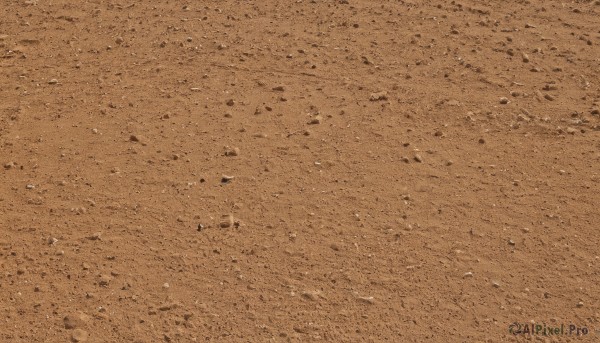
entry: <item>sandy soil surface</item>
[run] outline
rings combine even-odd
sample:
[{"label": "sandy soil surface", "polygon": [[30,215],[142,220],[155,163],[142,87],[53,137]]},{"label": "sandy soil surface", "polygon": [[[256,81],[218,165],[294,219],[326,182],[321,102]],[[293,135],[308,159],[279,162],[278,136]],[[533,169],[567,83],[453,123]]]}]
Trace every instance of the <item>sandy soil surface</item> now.
[{"label": "sandy soil surface", "polygon": [[[600,298],[600,1],[308,1],[129,1],[3,0],[0,13],[0,342],[413,342],[592,341],[600,339]],[[588,335],[511,334],[508,327],[514,322],[555,327],[575,325]]]}]

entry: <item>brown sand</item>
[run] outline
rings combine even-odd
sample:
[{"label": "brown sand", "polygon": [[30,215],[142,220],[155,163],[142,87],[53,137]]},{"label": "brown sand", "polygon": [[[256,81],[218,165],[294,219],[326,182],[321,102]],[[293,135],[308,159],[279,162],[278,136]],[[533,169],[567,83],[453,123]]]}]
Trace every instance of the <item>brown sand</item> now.
[{"label": "brown sand", "polygon": [[[0,318],[0,342],[414,342],[591,341],[598,339],[600,242],[600,1],[309,1],[83,1],[5,0],[0,7]],[[556,326],[573,324],[590,330],[587,336],[511,335],[508,326],[514,322]]]}]

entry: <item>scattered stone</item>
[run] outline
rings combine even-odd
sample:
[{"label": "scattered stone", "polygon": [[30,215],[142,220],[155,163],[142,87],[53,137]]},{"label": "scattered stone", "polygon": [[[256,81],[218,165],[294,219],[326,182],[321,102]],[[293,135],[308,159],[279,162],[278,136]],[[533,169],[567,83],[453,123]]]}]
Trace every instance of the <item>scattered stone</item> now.
[{"label": "scattered stone", "polygon": [[121,44],[125,41],[124,40],[122,37],[118,37],[115,39],[115,43],[120,45]]},{"label": "scattered stone", "polygon": [[26,187],[26,189],[30,190],[35,188],[35,185],[31,184],[27,184]]},{"label": "scattered stone", "polygon": [[4,168],[6,169],[10,169],[14,167],[15,167],[15,163],[11,161],[12,162],[8,162],[4,164]]},{"label": "scattered stone", "polygon": [[530,60],[529,56],[525,53],[523,53],[522,56],[522,61],[526,63],[528,63]]},{"label": "scattered stone", "polygon": [[221,183],[224,183],[225,184],[230,182],[232,182],[230,181],[234,179],[234,176],[222,175]]},{"label": "scattered stone", "polygon": [[98,285],[103,287],[107,287],[112,279],[109,275],[101,274],[98,278]]},{"label": "scattered stone", "polygon": [[92,129],[92,133],[97,134],[98,134],[98,129],[94,128]]},{"label": "scattered stone", "polygon": [[323,118],[319,115],[316,116],[309,121],[308,124],[314,125],[319,124],[321,123],[322,119]]},{"label": "scattered stone", "polygon": [[161,311],[168,311],[174,309],[175,309],[179,306],[178,305],[177,303],[167,303],[169,304],[164,304],[159,307],[158,309]]},{"label": "scattered stone", "polygon": [[370,296],[368,297],[359,297],[357,298],[360,302],[371,305],[374,305],[375,303],[374,297]]},{"label": "scattered stone", "polygon": [[579,301],[576,306],[579,308],[582,308],[584,305],[585,304],[581,301]]},{"label": "scattered stone", "polygon": [[233,215],[229,214],[225,215],[222,215],[221,220],[219,226],[222,228],[228,228],[233,226],[234,224],[234,219]]},{"label": "scattered stone", "polygon": [[63,320],[65,329],[69,330],[74,329],[81,328],[85,326],[88,319],[84,314],[79,313],[77,314],[70,314],[64,317]]},{"label": "scattered stone", "polygon": [[486,142],[484,138],[481,138],[478,140],[479,144],[485,144]]},{"label": "scattered stone", "polygon": [[73,332],[71,337],[73,342],[85,342],[87,341],[89,336],[87,331],[80,329],[75,329]]},{"label": "scattered stone", "polygon": [[438,132],[437,130],[434,134],[434,136],[438,137],[442,137],[443,136],[443,132],[438,130]]},{"label": "scattered stone", "polygon": [[226,105],[229,106],[233,106],[235,105],[235,101],[232,99],[230,99],[226,101]]},{"label": "scattered stone", "polygon": [[240,149],[236,147],[230,148],[231,147],[226,147],[225,156],[238,156],[240,152]]},{"label": "scattered stone", "polygon": [[90,240],[101,240],[101,235],[103,235],[99,232],[97,232],[87,237]]},{"label": "scattered stone", "polygon": [[498,288],[500,287],[500,283],[497,281],[492,281],[492,285],[494,288]]},{"label": "scattered stone", "polygon": [[137,135],[132,134],[131,136],[130,134],[129,140],[132,142],[139,142],[141,141],[141,137]]},{"label": "scattered stone", "polygon": [[56,79],[52,79],[48,81],[48,85],[49,84],[53,85],[58,84],[58,80]]},{"label": "scattered stone", "polygon": [[544,97],[546,99],[550,101],[554,101],[555,100],[554,96],[553,96],[549,94],[545,94]]},{"label": "scattered stone", "polygon": [[530,229],[525,227],[526,228],[522,228],[521,231],[524,233],[529,233],[530,231]]},{"label": "scattered stone", "polygon": [[374,101],[387,100],[388,98],[387,93],[386,91],[382,91],[380,92],[372,93],[369,98],[370,101]]},{"label": "scattered stone", "polygon": [[415,153],[414,158],[415,161],[420,163],[423,162],[423,159],[420,154],[416,154]]},{"label": "scattered stone", "polygon": [[321,298],[323,298],[323,296],[321,292],[319,291],[305,291],[301,294],[303,298],[304,298],[311,301],[317,301]]},{"label": "scattered stone", "polygon": [[517,244],[511,239],[509,239],[508,244],[512,246],[514,246]]},{"label": "scattered stone", "polygon": [[454,162],[451,160],[447,160],[446,162],[446,166],[450,166],[453,165]]},{"label": "scattered stone", "polygon": [[57,243],[58,241],[58,239],[54,237],[50,237],[49,239],[48,237],[48,243],[49,245],[53,245]]},{"label": "scattered stone", "polygon": [[566,132],[570,134],[574,134],[578,132],[578,130],[572,127],[567,127],[566,130]]},{"label": "scattered stone", "polygon": [[170,288],[170,284],[166,282],[162,285],[163,290],[164,289],[166,289]]},{"label": "scattered stone", "polygon": [[509,99],[505,97],[501,97],[499,101],[501,105],[502,104],[507,104],[509,103]]},{"label": "scattered stone", "polygon": [[466,272],[463,276],[463,278],[469,278],[473,277],[473,272]]},{"label": "scattered stone", "polygon": [[273,86],[272,90],[275,91],[283,92],[285,90],[284,87],[285,86],[280,86],[282,85],[274,87]]},{"label": "scattered stone", "polygon": [[204,230],[205,228],[206,227],[202,224],[198,224],[197,227],[197,231],[200,232]]}]

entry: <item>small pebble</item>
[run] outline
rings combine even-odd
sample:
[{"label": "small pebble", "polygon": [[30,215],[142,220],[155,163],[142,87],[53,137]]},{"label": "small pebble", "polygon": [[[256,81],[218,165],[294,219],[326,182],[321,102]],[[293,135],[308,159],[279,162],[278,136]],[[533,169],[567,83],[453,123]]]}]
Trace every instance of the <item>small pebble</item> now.
[{"label": "small pebble", "polygon": [[72,338],[73,342],[85,342],[88,340],[88,336],[89,336],[87,331],[80,329],[75,329],[72,334]]},{"label": "small pebble", "polygon": [[236,147],[231,148],[227,147],[226,146],[225,156],[238,156],[240,152],[240,149]]},{"label": "small pebble", "polygon": [[233,99],[230,99],[226,101],[226,105],[229,106],[234,106],[235,102]]},{"label": "small pebble", "polygon": [[233,177],[235,176],[222,175],[221,183],[228,183],[235,178]]},{"label": "small pebble", "polygon": [[371,297],[359,297],[357,298],[360,302],[365,303],[371,305],[375,304],[375,302],[374,297],[370,296]]},{"label": "small pebble", "polygon": [[492,281],[492,285],[494,288],[498,288],[500,287],[500,283],[497,281]]},{"label": "small pebble", "polygon": [[98,281],[98,285],[105,287],[108,286],[111,280],[111,278],[109,275],[105,275],[103,274],[99,276]]},{"label": "small pebble", "polygon": [[233,215],[229,214],[225,215],[222,215],[221,220],[219,226],[222,228],[228,228],[234,225],[234,220]]},{"label": "small pebble", "polygon": [[283,86],[280,85],[280,86],[273,87],[272,90],[275,91],[283,92],[285,90]]},{"label": "small pebble", "polygon": [[499,101],[501,105],[502,104],[508,104],[509,102],[508,98],[504,97],[501,97]]},{"label": "small pebble", "polygon": [[421,155],[417,154],[414,155],[414,160],[420,163],[423,162],[423,157],[422,159]]},{"label": "small pebble", "polygon": [[388,99],[387,92],[385,91],[380,91],[382,92],[371,93],[369,100],[372,101],[386,100]]},{"label": "small pebble", "polygon": [[320,124],[322,120],[322,117],[319,115],[317,115],[317,116],[311,119],[308,123],[309,124],[313,125]]},{"label": "small pebble", "polygon": [[55,85],[53,84],[58,84],[58,80],[56,79],[52,79],[48,81],[48,84]]},{"label": "small pebble", "polygon": [[463,276],[463,278],[466,278],[473,277],[473,272],[466,272]]}]

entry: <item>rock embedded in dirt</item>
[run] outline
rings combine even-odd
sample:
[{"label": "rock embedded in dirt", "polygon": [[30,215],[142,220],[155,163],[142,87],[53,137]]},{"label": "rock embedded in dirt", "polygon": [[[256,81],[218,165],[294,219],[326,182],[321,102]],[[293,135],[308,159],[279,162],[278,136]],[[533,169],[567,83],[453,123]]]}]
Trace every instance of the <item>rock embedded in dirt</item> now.
[{"label": "rock embedded in dirt", "polygon": [[233,226],[234,224],[234,218],[232,214],[228,214],[226,215],[222,215],[221,218],[219,225],[222,228],[228,228]]},{"label": "rock embedded in dirt", "polygon": [[278,86],[276,86],[271,89],[274,91],[283,92],[285,90],[284,86],[280,85]]},{"label": "rock embedded in dirt", "polygon": [[382,92],[379,92],[371,93],[369,99],[371,101],[373,101],[388,100],[388,93],[385,91],[380,91]]},{"label": "rock embedded in dirt", "polygon": [[370,296],[368,297],[359,297],[356,299],[360,302],[371,305],[374,305],[375,303],[374,297]]},{"label": "rock embedded in dirt", "polygon": [[238,156],[240,152],[240,149],[236,147],[231,147],[233,148],[227,147],[225,149],[225,156]]},{"label": "rock embedded in dirt", "polygon": [[508,98],[504,97],[501,97],[499,101],[501,105],[502,104],[508,104],[509,102]]},{"label": "rock embedded in dirt", "polygon": [[74,329],[85,327],[86,324],[88,320],[87,316],[81,313],[78,313],[74,314],[70,314],[64,317],[63,319],[64,327],[69,330]]},{"label": "rock embedded in dirt", "polygon": [[72,334],[71,337],[72,341],[75,342],[87,342],[89,335],[87,331],[80,329],[75,329]]},{"label": "rock embedded in dirt", "polygon": [[137,135],[131,134],[129,138],[130,141],[133,142],[140,142],[141,140],[141,136]]},{"label": "rock embedded in dirt", "polygon": [[235,101],[233,99],[229,99],[226,101],[226,105],[229,106],[233,106],[235,105]]},{"label": "rock embedded in dirt", "polygon": [[231,182],[234,178],[234,176],[224,175],[222,175],[221,182],[221,183],[226,184]]},{"label": "rock embedded in dirt", "polygon": [[308,122],[308,124],[312,125],[316,125],[321,123],[322,121],[322,116],[318,115],[317,115]]},{"label": "rock embedded in dirt", "polygon": [[100,274],[98,278],[98,285],[103,287],[107,287],[110,283],[112,279],[109,275],[104,274]]}]

